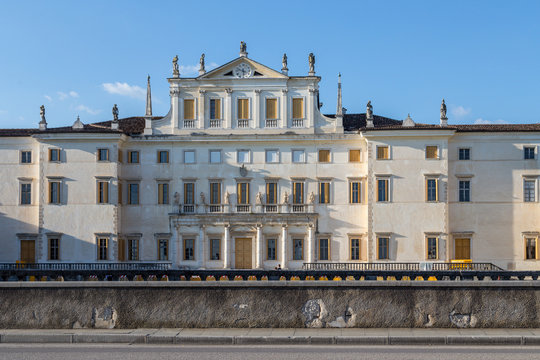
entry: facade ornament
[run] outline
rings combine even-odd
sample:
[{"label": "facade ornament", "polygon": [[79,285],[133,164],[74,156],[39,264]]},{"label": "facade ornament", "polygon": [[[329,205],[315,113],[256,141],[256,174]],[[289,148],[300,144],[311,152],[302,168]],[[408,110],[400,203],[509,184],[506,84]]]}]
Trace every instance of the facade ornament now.
[{"label": "facade ornament", "polygon": [[315,202],[315,196],[314,192],[311,192],[309,196],[309,202],[310,204],[314,204]]},{"label": "facade ornament", "polygon": [[414,121],[413,120],[410,116],[410,114],[408,114],[407,118],[403,121],[402,126],[405,127],[414,127],[415,125]]},{"label": "facade ornament", "polygon": [[175,77],[179,77],[180,75],[178,63],[178,55],[175,55],[175,56],[172,61],[173,67],[173,76]]},{"label": "facade ornament", "polygon": [[202,89],[200,89],[199,92],[200,95],[204,95],[206,92],[206,90]]},{"label": "facade ornament", "polygon": [[173,197],[174,199],[174,203],[175,205],[179,205],[180,203],[180,194],[177,192],[175,192]]},{"label": "facade ornament", "polygon": [[256,195],[256,204],[258,205],[262,205],[262,193],[259,191]]},{"label": "facade ornament", "polygon": [[286,205],[289,203],[289,196],[286,190],[283,195],[283,204]]},{"label": "facade ornament", "polygon": [[230,94],[228,95],[232,94],[233,91],[232,88],[226,88],[225,90],[227,94]]},{"label": "facade ornament", "polygon": [[180,95],[178,94],[180,94],[180,90],[178,89],[171,89],[170,92],[170,96]]},{"label": "facade ornament", "polygon": [[206,201],[205,196],[203,192],[201,192],[200,195],[200,200],[202,205],[205,205],[206,203]]},{"label": "facade ornament", "polygon": [[39,123],[39,128],[41,131],[46,130],[47,126],[47,124],[45,116],[45,107],[46,106],[42,105],[40,107],[40,115],[41,119]]},{"label": "facade ornament", "polygon": [[118,121],[119,114],[119,110],[118,109],[117,104],[114,104],[113,109],[112,107],[113,121]]},{"label": "facade ornament", "polygon": [[146,111],[145,116],[147,117],[151,117],[152,115],[152,109],[151,90],[150,79],[150,75],[148,75],[147,78],[147,90],[146,107]]},{"label": "facade ornament", "polygon": [[224,195],[224,204],[229,205],[230,203],[230,194],[227,189]]},{"label": "facade ornament", "polygon": [[312,76],[315,74],[315,57],[313,53],[310,53],[308,57],[309,65],[309,75]]},{"label": "facade ornament", "polygon": [[283,74],[287,75],[288,73],[288,63],[287,65],[288,59],[286,53],[284,53],[282,59],[282,68],[281,70]]},{"label": "facade ornament", "polygon": [[199,75],[202,75],[206,73],[205,66],[205,54],[203,53],[200,58],[200,64],[199,71]]},{"label": "facade ornament", "polygon": [[283,94],[287,94],[289,90],[286,88],[282,89],[281,90]]},{"label": "facade ornament", "polygon": [[374,127],[373,118],[373,106],[371,105],[371,101],[368,101],[366,108],[366,125],[369,129],[370,128]]},{"label": "facade ornament", "polygon": [[73,123],[72,128],[72,129],[76,130],[80,130],[84,128],[84,125],[80,119],[80,118],[78,115],[77,118],[75,122]]},{"label": "facade ornament", "polygon": [[447,109],[444,98],[442,101],[440,109],[440,126],[448,126]]},{"label": "facade ornament", "polygon": [[259,89],[255,89],[254,92],[255,94],[259,95],[261,92],[261,90]]},{"label": "facade ornament", "polygon": [[247,46],[245,42],[243,41],[241,41],[240,44],[240,57],[247,57],[248,53],[247,52]]},{"label": "facade ornament", "polygon": [[248,176],[247,175],[248,170],[246,168],[244,164],[241,164],[243,165],[239,168],[239,172],[242,177]]}]

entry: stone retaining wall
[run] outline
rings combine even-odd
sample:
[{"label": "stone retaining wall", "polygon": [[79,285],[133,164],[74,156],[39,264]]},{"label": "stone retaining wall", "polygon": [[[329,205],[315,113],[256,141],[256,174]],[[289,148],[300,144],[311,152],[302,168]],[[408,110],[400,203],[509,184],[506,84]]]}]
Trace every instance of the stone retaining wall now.
[{"label": "stone retaining wall", "polygon": [[390,327],[423,328],[427,327],[524,328],[540,328],[540,281],[484,282],[318,282],[271,282],[116,282],[0,283],[0,328],[111,328],[248,327],[289,328],[312,327]]}]

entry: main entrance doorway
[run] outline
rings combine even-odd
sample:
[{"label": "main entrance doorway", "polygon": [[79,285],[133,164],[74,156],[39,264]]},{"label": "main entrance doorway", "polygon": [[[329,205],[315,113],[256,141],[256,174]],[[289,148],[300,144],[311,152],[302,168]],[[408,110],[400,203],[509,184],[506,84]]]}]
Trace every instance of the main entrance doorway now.
[{"label": "main entrance doorway", "polygon": [[235,268],[240,269],[252,269],[252,238],[235,238]]},{"label": "main entrance doorway", "polygon": [[21,249],[20,254],[20,258],[21,262],[28,263],[35,263],[35,240],[21,240],[20,243]]},{"label": "main entrance doorway", "polygon": [[470,239],[468,238],[456,238],[455,241],[455,254],[454,258],[457,260],[468,260],[471,258],[470,255]]}]

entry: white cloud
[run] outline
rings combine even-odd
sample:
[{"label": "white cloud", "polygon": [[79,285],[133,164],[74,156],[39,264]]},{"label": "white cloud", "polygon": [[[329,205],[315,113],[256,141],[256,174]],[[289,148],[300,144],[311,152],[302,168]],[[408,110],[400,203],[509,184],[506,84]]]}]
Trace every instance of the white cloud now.
[{"label": "white cloud", "polygon": [[60,100],[62,101],[70,97],[74,98],[78,98],[79,96],[79,94],[78,93],[74,91],[70,91],[67,93],[60,91],[57,92],[59,99]]},{"label": "white cloud", "polygon": [[57,92],[58,96],[59,96],[59,100],[65,100],[69,95],[63,92]]},{"label": "white cloud", "polygon": [[103,83],[102,86],[105,91],[111,94],[115,94],[119,95],[126,96],[138,99],[146,99],[146,91],[142,88],[138,86],[134,85],[130,85],[126,83],[116,82],[114,83]]},{"label": "white cloud", "polygon": [[70,91],[69,94],[70,96],[74,98],[78,98],[79,96],[79,94],[78,93],[74,91]]},{"label": "white cloud", "polygon": [[50,102],[52,102],[52,97],[48,95],[44,95],[45,98]]},{"label": "white cloud", "polygon": [[466,108],[462,106],[451,106],[451,112],[453,116],[457,118],[461,118],[467,115],[471,112],[471,109],[470,108]]},{"label": "white cloud", "polygon": [[509,123],[504,120],[500,119],[492,121],[491,120],[487,120],[480,118],[479,118],[474,121],[474,124],[482,125],[485,124],[505,124]]},{"label": "white cloud", "polygon": [[83,111],[87,112],[88,114],[95,115],[101,112],[101,110],[98,110],[92,109],[87,106],[81,104],[76,107],[76,110]]}]

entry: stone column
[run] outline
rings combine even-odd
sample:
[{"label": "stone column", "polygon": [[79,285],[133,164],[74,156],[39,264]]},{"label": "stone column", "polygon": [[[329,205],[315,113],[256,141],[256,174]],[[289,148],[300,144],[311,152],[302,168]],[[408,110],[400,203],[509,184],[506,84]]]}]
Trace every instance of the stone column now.
[{"label": "stone column", "polygon": [[233,111],[232,96],[232,89],[228,88],[226,90],[225,88],[226,94],[225,107],[223,128],[232,128]]},{"label": "stone column", "polygon": [[264,128],[265,126],[264,122],[265,120],[261,116],[261,111],[260,96],[261,90],[259,89],[255,89],[254,92],[254,98],[252,112],[253,116],[252,116],[254,123],[254,127],[257,128]]},{"label": "stone column", "polygon": [[287,242],[288,244],[287,237],[288,237],[287,230],[287,225],[283,224],[285,225],[282,225],[282,231],[280,245],[280,251],[281,255],[280,258],[282,270],[288,268],[287,249]]},{"label": "stone column", "polygon": [[198,128],[200,129],[204,129],[205,127],[205,96],[206,90],[199,90],[199,96],[198,107],[199,111],[198,112]]},{"label": "stone column", "polygon": [[309,94],[308,98],[307,111],[306,118],[307,122],[306,127],[311,128],[315,127],[314,126],[315,110],[314,112],[316,99],[317,90],[315,89],[309,89]]},{"label": "stone column", "polygon": [[225,224],[224,229],[224,236],[223,257],[223,268],[226,269],[230,268],[230,253],[229,255],[230,249],[230,226],[229,224]]},{"label": "stone column", "polygon": [[282,123],[281,124],[281,128],[286,128],[289,126],[288,121],[288,99],[287,95],[288,93],[288,89],[282,89],[281,104],[281,119]]},{"label": "stone column", "polygon": [[206,264],[206,251],[205,230],[204,225],[200,226],[199,236],[198,253],[199,261],[200,265],[199,268],[204,269]]},{"label": "stone column", "polygon": [[315,258],[315,248],[314,244],[315,240],[315,229],[314,224],[310,223],[308,226],[308,234],[306,248],[307,251],[306,262],[311,263],[313,263]]},{"label": "stone column", "polygon": [[171,88],[170,92],[171,102],[171,125],[173,132],[180,127],[180,102],[179,100],[180,90],[176,88]]},{"label": "stone column", "polygon": [[262,267],[262,224],[257,224],[256,232],[256,236],[255,253],[256,257],[255,268],[257,269],[261,269]]}]

